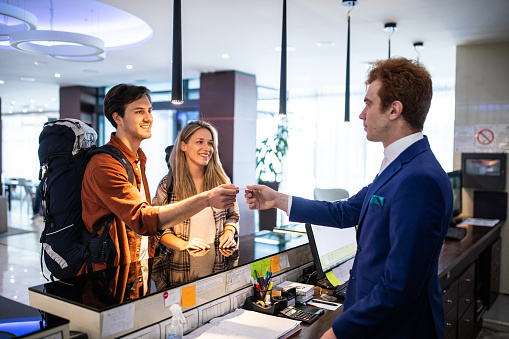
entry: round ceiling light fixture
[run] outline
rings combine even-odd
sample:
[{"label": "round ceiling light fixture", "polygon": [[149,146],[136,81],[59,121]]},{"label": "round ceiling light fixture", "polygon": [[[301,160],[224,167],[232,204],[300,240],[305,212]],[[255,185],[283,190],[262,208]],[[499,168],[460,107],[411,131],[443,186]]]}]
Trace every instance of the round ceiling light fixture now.
[{"label": "round ceiling light fixture", "polygon": [[18,31],[10,34],[10,44],[12,48],[25,52],[35,54],[48,55],[62,57],[84,57],[98,55],[104,53],[104,41],[98,38],[88,35],[70,32],[47,30],[32,30],[30,31]]},{"label": "round ceiling light fixture", "polygon": [[[19,31],[30,30],[35,30],[37,25],[37,19],[35,15],[18,7],[3,3],[0,3],[0,17],[4,16],[5,18],[0,24],[0,41],[8,40],[11,33]],[[8,24],[9,19],[13,19],[13,24],[9,25]]]},{"label": "round ceiling light fixture", "polygon": [[105,52],[102,53],[97,55],[83,56],[70,56],[52,55],[50,56],[56,59],[64,61],[79,62],[97,62],[105,60]]}]

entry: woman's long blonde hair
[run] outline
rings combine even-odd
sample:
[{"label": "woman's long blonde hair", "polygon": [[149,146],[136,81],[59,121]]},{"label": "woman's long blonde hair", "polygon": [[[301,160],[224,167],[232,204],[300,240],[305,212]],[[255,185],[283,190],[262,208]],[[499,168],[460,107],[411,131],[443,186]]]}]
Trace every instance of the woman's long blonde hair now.
[{"label": "woman's long blonde hair", "polygon": [[229,183],[229,179],[224,170],[221,163],[218,152],[218,141],[217,130],[209,123],[202,121],[192,121],[185,126],[178,135],[170,156],[170,165],[172,169],[174,192],[178,201],[182,200],[197,194],[197,189],[191,176],[188,166],[185,153],[181,149],[181,142],[188,143],[192,135],[200,129],[205,128],[211,133],[213,141],[213,151],[211,159],[205,169],[202,191],[207,191],[220,185]]}]

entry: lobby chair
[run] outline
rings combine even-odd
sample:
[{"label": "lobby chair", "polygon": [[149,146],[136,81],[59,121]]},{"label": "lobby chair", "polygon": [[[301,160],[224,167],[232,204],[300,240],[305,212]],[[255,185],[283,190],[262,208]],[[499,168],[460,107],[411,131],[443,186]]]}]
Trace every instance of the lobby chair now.
[{"label": "lobby chair", "polygon": [[28,214],[31,214],[33,210],[33,201],[35,197],[35,190],[30,181],[23,178],[18,178],[18,182],[23,192],[20,197],[20,209],[22,212],[24,202],[26,201],[28,206]]},{"label": "lobby chair", "polygon": [[328,189],[322,188],[315,188],[314,191],[314,198],[315,200],[326,201],[335,201],[344,200],[348,198],[349,198],[349,194],[347,190],[338,188],[332,188]]}]

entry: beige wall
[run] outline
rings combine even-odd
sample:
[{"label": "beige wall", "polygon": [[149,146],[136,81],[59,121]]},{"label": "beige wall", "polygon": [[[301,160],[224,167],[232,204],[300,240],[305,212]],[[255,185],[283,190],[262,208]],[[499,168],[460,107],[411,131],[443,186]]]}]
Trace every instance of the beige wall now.
[{"label": "beige wall", "polygon": [[[456,98],[455,125],[498,124],[509,124],[509,42],[496,43],[462,46],[457,46],[456,79]],[[502,240],[500,292],[509,295],[509,228],[506,221],[502,228]],[[463,211],[465,215],[472,215],[472,208],[473,190],[469,189],[463,192]],[[454,153],[454,169],[461,169],[461,153]],[[509,183],[505,186],[509,188]]]}]

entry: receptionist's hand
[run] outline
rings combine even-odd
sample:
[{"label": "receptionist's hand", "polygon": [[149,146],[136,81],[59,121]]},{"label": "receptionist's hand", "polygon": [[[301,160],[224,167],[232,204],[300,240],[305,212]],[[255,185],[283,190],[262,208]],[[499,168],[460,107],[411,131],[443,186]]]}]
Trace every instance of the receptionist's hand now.
[{"label": "receptionist's hand", "polygon": [[189,240],[185,248],[188,250],[207,250],[211,247],[210,246],[208,243],[201,239],[197,238],[191,238],[193,239]]},{"label": "receptionist's hand", "polygon": [[236,242],[234,237],[234,233],[229,229],[226,229],[223,234],[220,238],[219,248],[231,248],[236,246]]},{"label": "receptionist's hand", "polygon": [[245,193],[246,202],[251,210],[264,210],[272,208],[277,208],[282,210],[286,212],[288,208],[288,195],[278,192],[264,185],[247,185]]},{"label": "receptionist's hand", "polygon": [[321,338],[322,339],[337,339],[337,338],[334,333],[332,329],[332,328],[330,329],[326,332],[324,334]]}]

